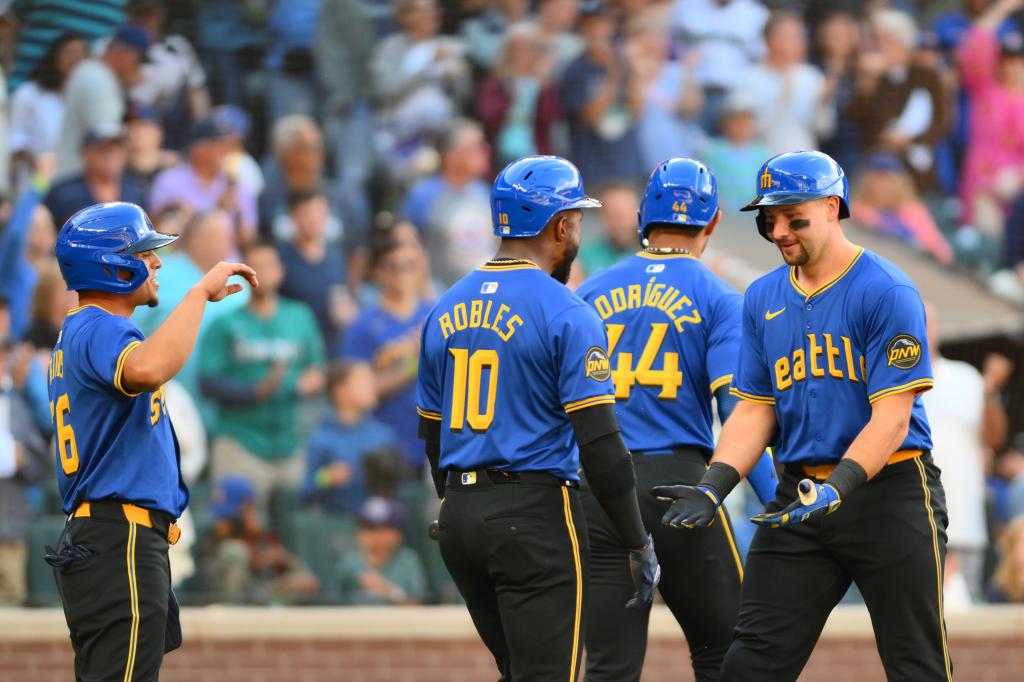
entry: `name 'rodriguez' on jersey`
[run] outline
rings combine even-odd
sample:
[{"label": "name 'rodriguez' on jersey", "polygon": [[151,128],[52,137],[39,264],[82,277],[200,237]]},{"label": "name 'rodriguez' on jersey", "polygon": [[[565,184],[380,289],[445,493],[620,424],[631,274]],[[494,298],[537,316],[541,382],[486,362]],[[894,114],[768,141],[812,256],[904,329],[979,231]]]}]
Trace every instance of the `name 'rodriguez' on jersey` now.
[{"label": "name 'rodriguez' on jersey", "polygon": [[417,401],[419,415],[441,422],[441,469],[464,471],[486,468],[513,471],[546,471],[561,479],[578,480],[579,452],[567,413],[597,404],[614,402],[605,331],[596,313],[582,299],[528,261],[502,260],[489,262],[459,281],[438,300],[423,328]]},{"label": "name 'rodriguez' on jersey", "polygon": [[[774,405],[780,426],[774,454],[783,463],[820,464],[837,462],[871,417],[871,404],[886,396],[909,390],[921,393],[933,385],[927,342],[924,306],[916,287],[907,275],[880,256],[861,248],[840,275],[811,293],[804,290],[798,282],[793,268],[783,266],[754,282],[744,296],[743,337],[739,362],[731,393],[742,399]],[[897,450],[929,450],[933,444],[922,400],[918,396],[914,401],[908,435]]]}]

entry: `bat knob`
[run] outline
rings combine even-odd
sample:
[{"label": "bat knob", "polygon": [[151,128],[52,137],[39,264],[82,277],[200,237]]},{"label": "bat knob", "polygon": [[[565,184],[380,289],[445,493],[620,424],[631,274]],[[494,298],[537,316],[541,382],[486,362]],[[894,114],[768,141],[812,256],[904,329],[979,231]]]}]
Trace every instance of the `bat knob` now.
[{"label": "bat knob", "polygon": [[814,484],[809,479],[804,479],[798,483],[798,496],[802,505],[811,505],[816,501],[817,495]]}]

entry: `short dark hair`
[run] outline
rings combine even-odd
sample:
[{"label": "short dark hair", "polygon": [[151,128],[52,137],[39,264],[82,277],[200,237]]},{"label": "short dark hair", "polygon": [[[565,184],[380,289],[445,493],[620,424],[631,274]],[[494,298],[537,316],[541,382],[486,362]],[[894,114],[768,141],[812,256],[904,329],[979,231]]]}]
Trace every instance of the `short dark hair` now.
[{"label": "short dark hair", "polygon": [[310,189],[297,190],[288,192],[286,200],[288,210],[291,211],[300,205],[318,198],[322,198],[326,199],[326,193],[319,187],[315,187]]},{"label": "short dark hair", "polygon": [[439,153],[442,154],[458,146],[459,139],[464,132],[469,131],[476,131],[483,132],[482,126],[476,121],[466,118],[455,118],[436,136],[436,146]]},{"label": "short dark hair", "polygon": [[673,233],[688,237],[697,237],[701,232],[707,228],[707,225],[701,226],[677,224],[675,223],[652,223],[647,226],[647,231],[648,238],[656,230],[669,233]]},{"label": "short dark hair", "polygon": [[247,260],[249,255],[253,252],[259,249],[266,248],[271,250],[277,253],[277,248],[275,244],[263,238],[257,238],[252,241],[240,247],[240,254],[243,260]]},{"label": "short dark hair", "polygon": [[377,267],[392,253],[399,250],[403,246],[402,242],[392,236],[389,231],[382,233],[375,237],[371,244],[370,263],[371,268]]},{"label": "short dark hair", "polygon": [[360,360],[337,360],[330,363],[327,370],[327,385],[328,391],[346,383],[358,366],[366,366],[367,362]]}]

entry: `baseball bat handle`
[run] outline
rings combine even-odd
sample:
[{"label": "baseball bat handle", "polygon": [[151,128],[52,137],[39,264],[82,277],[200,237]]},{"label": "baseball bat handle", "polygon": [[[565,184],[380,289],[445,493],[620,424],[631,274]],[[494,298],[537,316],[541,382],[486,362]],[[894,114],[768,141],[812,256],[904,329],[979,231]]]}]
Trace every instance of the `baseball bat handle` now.
[{"label": "baseball bat handle", "polygon": [[817,490],[813,483],[808,479],[803,479],[798,485],[798,496],[802,505],[808,506],[815,503],[817,496]]}]

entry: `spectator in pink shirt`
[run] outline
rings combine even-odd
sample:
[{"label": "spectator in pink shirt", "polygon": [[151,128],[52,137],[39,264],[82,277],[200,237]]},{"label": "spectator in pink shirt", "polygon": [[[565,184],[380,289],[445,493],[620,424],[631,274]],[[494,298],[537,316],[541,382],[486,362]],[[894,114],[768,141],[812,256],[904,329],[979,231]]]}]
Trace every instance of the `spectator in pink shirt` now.
[{"label": "spectator in pink shirt", "polygon": [[958,53],[963,85],[968,93],[970,110],[970,123],[966,156],[961,182],[964,221],[994,236],[1001,236],[1006,204],[1024,187],[1024,35],[1017,31],[1005,33],[998,39],[996,30],[1010,14],[1024,7],[1024,0],[999,0],[980,16],[968,33]]}]

